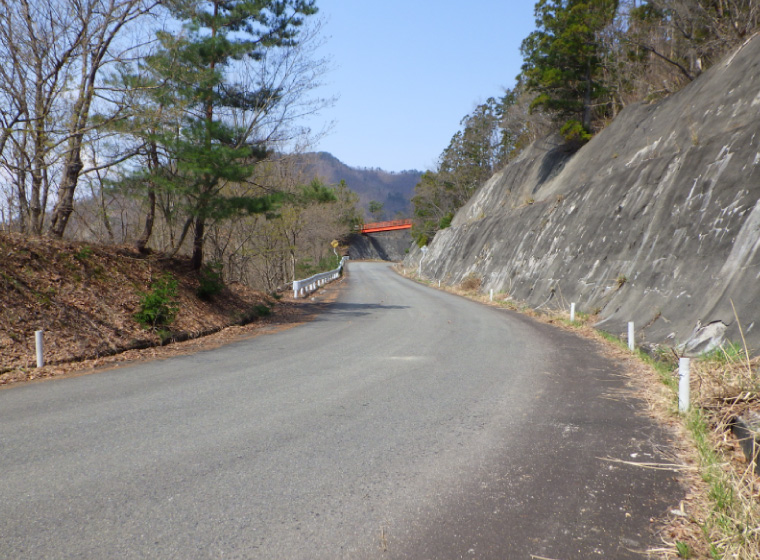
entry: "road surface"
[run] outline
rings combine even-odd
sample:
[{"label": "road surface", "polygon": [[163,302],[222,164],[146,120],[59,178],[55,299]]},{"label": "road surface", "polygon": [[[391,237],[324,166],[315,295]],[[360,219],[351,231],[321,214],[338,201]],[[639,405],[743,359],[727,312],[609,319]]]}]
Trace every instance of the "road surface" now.
[{"label": "road surface", "polygon": [[642,403],[619,394],[625,383],[615,365],[597,354],[594,343],[528,319],[415,284],[394,274],[384,263],[350,263],[350,276],[339,299],[306,325],[206,352],[79,377],[0,390],[0,559],[211,558],[322,559],[400,558],[421,559],[640,558],[636,552],[658,544],[649,518],[663,516],[683,496],[672,473],[639,468],[602,459],[661,462],[666,437],[641,414]]}]

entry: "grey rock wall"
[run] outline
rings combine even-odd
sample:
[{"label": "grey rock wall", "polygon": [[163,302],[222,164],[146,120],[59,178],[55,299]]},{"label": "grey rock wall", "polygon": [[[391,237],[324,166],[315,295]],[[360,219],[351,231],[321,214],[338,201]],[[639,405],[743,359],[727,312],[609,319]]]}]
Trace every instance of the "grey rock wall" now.
[{"label": "grey rock wall", "polygon": [[[503,291],[535,307],[566,308],[574,301],[583,312],[600,312],[599,329],[622,335],[630,319],[636,323],[637,338],[646,343],[679,346],[694,354],[727,340],[740,341],[739,323],[754,350],[760,350],[760,252],[760,37],[756,36],[681,91],[655,105],[640,104],[626,108],[613,123],[575,154],[568,153],[557,139],[546,139],[533,145],[507,167],[489,180],[457,214],[451,227],[437,233],[422,264],[423,275],[454,285],[470,274],[483,278],[483,290]],[[416,267],[422,254],[414,249],[405,260],[408,267]]]},{"label": "grey rock wall", "polygon": [[383,260],[397,262],[403,260],[407,254],[413,241],[409,230],[396,230],[385,232],[379,232],[367,234],[353,234],[349,241],[349,257],[353,260]]}]

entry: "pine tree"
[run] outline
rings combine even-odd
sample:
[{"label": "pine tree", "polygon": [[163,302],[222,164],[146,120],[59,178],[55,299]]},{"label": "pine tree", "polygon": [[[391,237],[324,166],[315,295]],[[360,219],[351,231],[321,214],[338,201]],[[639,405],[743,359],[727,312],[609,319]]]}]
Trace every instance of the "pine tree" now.
[{"label": "pine tree", "polygon": [[179,122],[157,122],[155,131],[146,131],[149,141],[157,143],[168,156],[172,173],[167,173],[167,167],[147,170],[149,182],[157,188],[177,193],[184,202],[188,219],[183,230],[183,239],[191,225],[193,230],[192,265],[197,271],[202,267],[205,232],[209,221],[226,219],[241,213],[257,213],[267,211],[278,198],[276,194],[230,195],[228,186],[245,182],[252,175],[255,164],[267,156],[267,146],[263,139],[255,137],[255,129],[235,124],[232,112],[261,111],[278,103],[278,92],[263,88],[252,90],[233,80],[237,62],[245,59],[262,60],[270,49],[295,46],[299,29],[307,16],[317,13],[313,0],[172,0],[166,4],[173,16],[185,24],[179,33],[162,32],[158,34],[161,50],[145,60],[145,69],[153,86],[150,94],[158,105],[182,108]]},{"label": "pine tree", "polygon": [[542,108],[554,113],[564,121],[563,134],[569,139],[587,140],[591,135],[594,117],[594,109],[607,94],[601,75],[605,48],[600,34],[612,21],[618,8],[618,0],[539,0],[535,8],[537,29],[522,42],[521,51],[524,57],[522,71],[527,88],[537,94],[531,108]]},{"label": "pine tree", "polygon": [[415,194],[412,200],[414,211],[413,234],[422,245],[439,230],[449,227],[455,213],[492,174],[497,169],[506,162],[513,145],[509,132],[500,127],[504,109],[510,102],[508,96],[500,100],[490,98],[478,106],[460,121],[461,130],[455,133],[446,149],[442,152],[436,171],[427,171],[415,187]]}]

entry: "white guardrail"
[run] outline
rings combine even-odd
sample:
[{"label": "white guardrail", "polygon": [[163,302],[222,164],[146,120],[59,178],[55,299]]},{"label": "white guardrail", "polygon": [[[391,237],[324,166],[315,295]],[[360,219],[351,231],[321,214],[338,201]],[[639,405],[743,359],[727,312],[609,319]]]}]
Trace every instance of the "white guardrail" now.
[{"label": "white guardrail", "polygon": [[293,283],[293,288],[294,298],[302,297],[314,291],[319,287],[338,278],[341,274],[348,257],[346,256],[341,259],[339,266],[334,270],[318,274],[302,280],[295,280]]}]

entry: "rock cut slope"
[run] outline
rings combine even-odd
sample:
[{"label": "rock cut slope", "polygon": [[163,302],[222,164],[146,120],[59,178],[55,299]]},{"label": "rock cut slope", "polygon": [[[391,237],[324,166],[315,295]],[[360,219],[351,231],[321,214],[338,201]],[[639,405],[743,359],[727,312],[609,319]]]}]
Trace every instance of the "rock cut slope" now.
[{"label": "rock cut slope", "polygon": [[[740,341],[739,324],[754,350],[760,349],[760,327],[757,323],[760,302],[760,36],[755,36],[680,92],[653,105],[639,104],[626,108],[615,121],[575,154],[568,154],[558,140],[546,139],[533,145],[508,166],[491,178],[457,214],[450,228],[438,232],[422,262],[422,274],[454,285],[471,274],[483,279],[482,288],[505,292],[536,307],[567,307],[574,301],[582,311],[599,313],[598,328],[620,335],[630,320],[636,323],[638,340],[680,346],[688,352],[703,351],[727,339]],[[406,260],[415,267],[422,254],[414,250]]]}]

